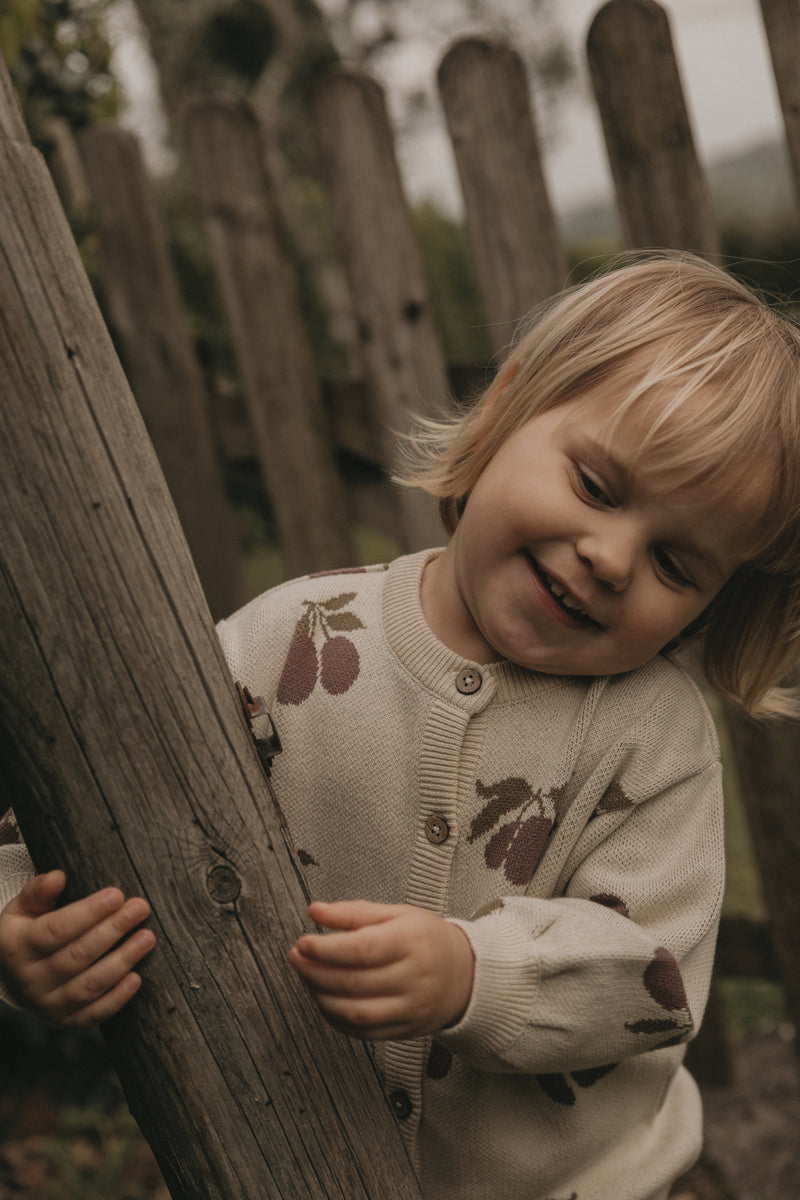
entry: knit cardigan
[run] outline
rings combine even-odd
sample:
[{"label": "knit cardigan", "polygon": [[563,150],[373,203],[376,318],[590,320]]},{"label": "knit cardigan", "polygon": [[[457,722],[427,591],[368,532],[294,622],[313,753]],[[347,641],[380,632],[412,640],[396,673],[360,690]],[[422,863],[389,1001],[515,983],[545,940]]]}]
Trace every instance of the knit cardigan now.
[{"label": "knit cardigan", "polygon": [[[273,782],[314,898],[417,904],[456,922],[469,938],[476,960],[471,1002],[458,1024],[431,1037],[375,1044],[376,1059],[428,1200],[665,1200],[671,1182],[697,1158],[701,1142],[701,1109],[696,1086],[682,1064],[686,1041],[698,1027],[706,1000],[723,889],[724,862],[719,753],[713,724],[698,691],[680,668],[661,656],[633,673],[601,678],[547,676],[502,661],[486,665],[463,660],[435,638],[421,613],[419,583],[431,550],[384,566],[315,575],[287,583],[257,598],[218,628],[233,677],[267,700],[285,748],[273,765]],[[21,886],[20,845],[0,845],[0,904]]]}]

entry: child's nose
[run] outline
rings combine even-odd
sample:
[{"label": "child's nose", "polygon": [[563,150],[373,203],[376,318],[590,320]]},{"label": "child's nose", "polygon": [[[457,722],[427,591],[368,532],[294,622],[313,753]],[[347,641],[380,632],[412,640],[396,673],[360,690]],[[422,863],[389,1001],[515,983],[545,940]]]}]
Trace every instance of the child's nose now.
[{"label": "child's nose", "polygon": [[577,547],[578,555],[596,579],[616,592],[624,591],[630,584],[635,564],[635,549],[632,538],[621,529],[586,536],[579,540]]}]

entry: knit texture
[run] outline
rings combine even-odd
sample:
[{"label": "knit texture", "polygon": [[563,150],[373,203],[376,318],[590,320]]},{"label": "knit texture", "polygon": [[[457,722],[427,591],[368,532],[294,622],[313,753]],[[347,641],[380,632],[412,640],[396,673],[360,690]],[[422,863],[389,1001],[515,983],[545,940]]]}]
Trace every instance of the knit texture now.
[{"label": "knit texture", "polygon": [[[326,573],[293,581],[259,597],[218,628],[233,677],[267,700],[285,749],[275,760],[272,779],[315,898],[420,904],[458,923],[470,939],[477,960],[472,1000],[458,1025],[431,1038],[377,1044],[376,1054],[389,1093],[405,1093],[395,1108],[429,1200],[664,1200],[671,1182],[697,1158],[702,1140],[698,1091],[682,1064],[686,1041],[698,1027],[707,995],[723,888],[723,836],[718,746],[711,719],[694,685],[676,665],[660,657],[635,672],[603,679],[548,677],[506,663],[467,663],[432,636],[418,603],[422,570],[433,551],[404,557],[385,567]],[[21,847],[0,845],[1,902],[19,888],[18,861],[4,858]]]}]

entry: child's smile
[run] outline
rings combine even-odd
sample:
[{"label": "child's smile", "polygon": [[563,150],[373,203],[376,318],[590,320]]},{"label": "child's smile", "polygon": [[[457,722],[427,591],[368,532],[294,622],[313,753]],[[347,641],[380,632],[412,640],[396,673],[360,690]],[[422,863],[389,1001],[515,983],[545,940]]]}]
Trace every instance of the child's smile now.
[{"label": "child's smile", "polygon": [[[638,452],[651,410],[643,400],[617,424],[610,449],[604,432],[619,400],[612,383],[601,390],[569,401],[533,418],[507,438],[479,478],[446,551],[426,569],[422,587],[423,610],[435,634],[452,649],[478,662],[504,658],[535,670],[557,674],[591,675],[616,674],[645,664],[699,616],[747,554],[748,540],[759,511],[763,471],[749,470],[749,485],[733,476],[728,487],[681,483],[674,467],[669,468]],[[691,421],[691,403],[674,420]]]}]

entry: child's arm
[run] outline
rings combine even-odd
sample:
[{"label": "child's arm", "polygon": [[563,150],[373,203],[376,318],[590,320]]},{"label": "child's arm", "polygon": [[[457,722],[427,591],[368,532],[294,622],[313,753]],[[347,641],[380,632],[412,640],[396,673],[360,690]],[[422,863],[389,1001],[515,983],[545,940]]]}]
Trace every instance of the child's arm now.
[{"label": "child's arm", "polygon": [[418,1037],[456,1023],[467,1009],[472,989],[474,959],[469,940],[460,928],[428,910],[406,905],[386,905],[363,901],[330,904],[317,902],[308,909],[313,920],[335,933],[303,935],[291,950],[288,959],[302,977],[325,1018],[339,1031],[370,1040]]},{"label": "child's arm", "polygon": [[85,1026],[101,1023],[119,1011],[137,991],[142,980],[131,968],[152,949],[156,939],[150,930],[131,931],[149,915],[150,908],[142,898],[126,899],[118,888],[108,888],[56,910],[56,902],[67,881],[62,871],[54,871],[31,879],[0,913],[0,975],[12,999],[44,1018],[60,1025]]}]

